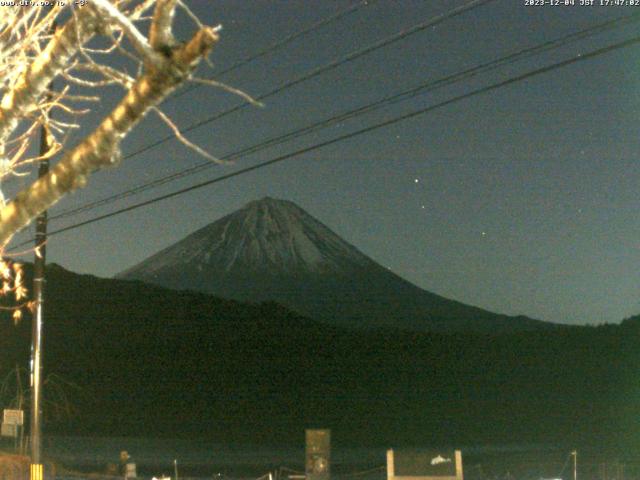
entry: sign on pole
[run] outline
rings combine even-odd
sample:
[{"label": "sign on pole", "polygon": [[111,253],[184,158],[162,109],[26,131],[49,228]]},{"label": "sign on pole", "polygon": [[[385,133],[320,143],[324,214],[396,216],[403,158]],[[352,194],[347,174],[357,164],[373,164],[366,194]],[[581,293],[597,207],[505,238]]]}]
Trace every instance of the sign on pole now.
[{"label": "sign on pole", "polygon": [[305,466],[306,480],[330,480],[330,430],[326,429],[307,429],[305,432],[306,439],[305,458],[306,456]]},{"label": "sign on pole", "polygon": [[23,410],[4,409],[3,414],[3,424],[18,425],[23,426],[24,414]]},{"label": "sign on pole", "polygon": [[460,450],[426,451],[420,451],[416,450],[408,451],[402,451],[387,450],[387,480],[463,480],[462,462],[462,458]]},{"label": "sign on pole", "polygon": [[6,437],[17,438],[18,434],[18,425],[14,424],[2,423],[1,426],[0,434],[2,437]]}]

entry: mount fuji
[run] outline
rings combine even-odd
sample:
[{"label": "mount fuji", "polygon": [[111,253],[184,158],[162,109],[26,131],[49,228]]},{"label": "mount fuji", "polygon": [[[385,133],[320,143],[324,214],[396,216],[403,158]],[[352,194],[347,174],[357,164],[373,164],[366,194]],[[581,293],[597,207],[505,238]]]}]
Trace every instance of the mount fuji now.
[{"label": "mount fuji", "polygon": [[118,275],[119,279],[138,280],[180,290],[194,290],[236,300],[255,302],[274,301],[305,315],[325,322],[353,328],[373,328],[386,327],[418,331],[494,333],[535,330],[555,325],[521,316],[514,317],[498,314],[442,297],[419,288],[386,269],[345,241],[327,227],[292,202],[267,197],[249,203],[239,210],[212,223]]}]

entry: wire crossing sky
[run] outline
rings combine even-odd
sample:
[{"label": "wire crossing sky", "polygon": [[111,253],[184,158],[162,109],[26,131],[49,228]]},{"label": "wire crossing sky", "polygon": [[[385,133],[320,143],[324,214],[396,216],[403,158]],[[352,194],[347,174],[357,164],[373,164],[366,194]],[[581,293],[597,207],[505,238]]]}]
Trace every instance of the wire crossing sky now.
[{"label": "wire crossing sky", "polygon": [[[95,176],[86,189],[64,200],[49,215],[60,216],[49,244],[49,259],[77,272],[109,277],[254,199],[267,195],[294,201],[369,256],[419,286],[440,295],[497,312],[568,323],[617,322],[640,311],[637,262],[640,255],[637,182],[639,172],[637,123],[640,47],[633,45],[640,9],[573,6],[536,8],[512,1],[356,2],[222,2],[190,2],[204,22],[224,24],[222,40],[212,56],[214,68],[199,74],[212,78],[228,69],[224,82],[265,100],[265,108],[241,108],[242,101],[223,91],[206,87],[188,90],[164,107],[189,138],[219,158],[234,158],[234,164],[215,167],[216,177],[185,175],[206,169],[206,162],[167,136],[158,119],[148,118],[122,147],[132,157],[118,168]],[[99,119],[98,112],[86,121],[87,129]],[[30,238],[33,232],[25,231],[15,244]]]},{"label": "wire crossing sky", "polygon": [[[220,160],[227,161],[237,159],[259,150],[335,124],[367,113],[382,106],[411,99],[432,89],[440,88],[454,82],[465,80],[475,75],[516,62],[527,56],[562,46],[602,31],[632,22],[640,21],[640,13],[601,23],[594,26],[549,42],[519,51],[501,58],[434,81],[430,81],[410,89],[384,98],[377,101],[279,136],[270,139],[224,156]],[[207,161],[195,166],[154,180],[88,204],[62,211],[48,220],[54,220],[75,215],[116,201],[181,178],[201,172],[217,164]],[[611,48],[600,49],[586,54],[580,54],[559,64],[549,65],[548,69],[560,68],[568,64],[584,60],[635,44],[635,40],[617,43]],[[536,72],[531,72],[511,80],[519,81],[539,73],[545,73],[546,69]],[[172,139],[169,137],[164,137],[161,144]],[[472,94],[482,93],[487,90],[482,89]],[[457,101],[468,97],[466,95],[461,98],[451,99]],[[495,88],[504,86],[502,81]],[[153,147],[158,146],[160,142],[154,142]],[[69,226],[61,231],[68,231]],[[136,153],[127,156],[133,157]]]},{"label": "wire crossing sky", "polygon": [[[317,149],[356,137],[432,111],[462,100],[503,87],[516,82],[566,66],[579,61],[584,61],[613,51],[640,43],[640,37],[635,37],[628,40],[621,42],[584,54],[580,54],[570,59],[544,67],[468,93],[445,101],[374,125],[301,149],[237,171],[226,175],[192,185],[180,190],[117,210],[113,212],[56,230],[50,231],[49,236],[55,235],[88,225],[93,223],[165,200],[242,175],[301,155]],[[22,244],[31,243],[32,239]]]}]

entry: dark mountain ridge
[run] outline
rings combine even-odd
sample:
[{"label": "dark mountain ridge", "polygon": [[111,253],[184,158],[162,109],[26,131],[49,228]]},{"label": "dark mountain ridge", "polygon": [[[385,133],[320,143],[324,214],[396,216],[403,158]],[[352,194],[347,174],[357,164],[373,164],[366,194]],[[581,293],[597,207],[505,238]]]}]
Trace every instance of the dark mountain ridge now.
[{"label": "dark mountain ridge", "polygon": [[[597,327],[561,327],[551,330],[494,335],[421,333],[390,329],[383,331],[359,331],[323,324],[301,317],[276,304],[245,304],[191,291],[173,291],[139,282],[105,279],[75,274],[53,265],[48,267],[45,331],[45,371],[58,374],[82,387],[82,393],[73,397],[79,410],[71,419],[47,425],[46,431],[72,434],[204,436],[228,443],[236,441],[279,444],[296,443],[303,429],[313,425],[332,428],[336,439],[353,444],[414,445],[548,442],[621,448],[640,439],[637,426],[639,389],[637,379],[640,363],[638,344],[640,324],[631,320],[622,325]],[[0,374],[15,364],[28,363],[29,320],[15,327],[6,313],[0,326]]]},{"label": "dark mountain ridge", "polygon": [[342,239],[327,227],[291,202],[267,197],[248,204],[241,209],[195,232],[137,265],[119,274],[116,278],[141,280],[174,289],[189,289],[243,301],[276,301],[303,315],[344,327],[363,329],[381,327],[390,327],[418,331],[462,332],[506,332],[553,328],[552,324],[521,316],[513,317],[494,313],[439,296],[421,289],[383,267]]}]

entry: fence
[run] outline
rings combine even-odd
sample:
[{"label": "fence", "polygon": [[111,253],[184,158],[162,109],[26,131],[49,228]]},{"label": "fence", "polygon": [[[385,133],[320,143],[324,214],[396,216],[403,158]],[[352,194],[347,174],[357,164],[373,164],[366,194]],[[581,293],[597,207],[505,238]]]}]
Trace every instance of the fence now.
[{"label": "fence", "polygon": [[[554,479],[573,480],[574,475],[572,458],[568,456],[564,462],[560,461],[543,461],[545,455],[526,456],[498,454],[487,458],[474,457],[470,455],[465,459],[463,451],[464,480],[549,480]],[[577,480],[640,480],[640,462],[615,460],[603,462],[590,462],[583,456],[584,461],[577,464]],[[233,476],[211,473],[197,476],[181,475],[180,480],[280,480],[304,479],[304,471],[283,466],[261,476]],[[344,463],[343,465],[332,465],[331,480],[386,480],[386,465],[381,465],[371,468],[363,466],[355,468]],[[0,454],[0,480],[29,480],[29,457],[7,454]],[[50,480],[120,480],[120,477],[58,469],[58,475],[52,463],[46,463],[45,468],[45,479]],[[140,480],[152,480],[143,475]]]}]

